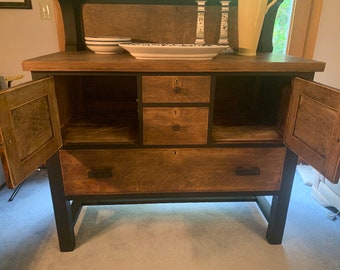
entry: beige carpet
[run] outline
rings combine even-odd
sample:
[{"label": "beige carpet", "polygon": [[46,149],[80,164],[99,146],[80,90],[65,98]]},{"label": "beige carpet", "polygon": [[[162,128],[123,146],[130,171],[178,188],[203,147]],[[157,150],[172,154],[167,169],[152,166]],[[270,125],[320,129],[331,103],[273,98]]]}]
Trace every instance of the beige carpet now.
[{"label": "beige carpet", "polygon": [[44,269],[51,270],[56,269],[71,270],[102,269],[128,270],[141,269],[155,270],[248,269],[340,269],[340,218],[333,221],[326,218],[323,209],[310,197],[310,188],[304,185],[300,178],[296,176],[283,244],[279,245],[270,245],[265,241],[266,223],[255,203],[209,203],[100,206],[84,207],[76,226],[77,247],[73,252],[63,253],[59,251],[46,173],[42,171],[27,180],[13,202],[7,202],[12,191],[5,189],[0,192],[0,269]]}]

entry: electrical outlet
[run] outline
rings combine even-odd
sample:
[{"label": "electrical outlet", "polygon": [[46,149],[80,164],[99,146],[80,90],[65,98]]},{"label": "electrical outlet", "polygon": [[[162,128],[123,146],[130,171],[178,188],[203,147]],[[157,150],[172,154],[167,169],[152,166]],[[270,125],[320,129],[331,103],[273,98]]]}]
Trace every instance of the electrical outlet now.
[{"label": "electrical outlet", "polygon": [[41,19],[46,20],[51,20],[51,7],[50,3],[46,2],[41,2],[39,3],[40,7],[40,11]]}]

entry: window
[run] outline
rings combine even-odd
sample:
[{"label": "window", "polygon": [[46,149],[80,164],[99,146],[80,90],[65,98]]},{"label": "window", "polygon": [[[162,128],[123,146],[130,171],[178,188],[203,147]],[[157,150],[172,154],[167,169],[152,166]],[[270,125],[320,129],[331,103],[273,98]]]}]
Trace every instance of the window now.
[{"label": "window", "polygon": [[273,42],[273,52],[276,53],[282,54],[286,53],[289,36],[290,25],[294,0],[284,0],[280,6],[277,14],[274,27]]}]

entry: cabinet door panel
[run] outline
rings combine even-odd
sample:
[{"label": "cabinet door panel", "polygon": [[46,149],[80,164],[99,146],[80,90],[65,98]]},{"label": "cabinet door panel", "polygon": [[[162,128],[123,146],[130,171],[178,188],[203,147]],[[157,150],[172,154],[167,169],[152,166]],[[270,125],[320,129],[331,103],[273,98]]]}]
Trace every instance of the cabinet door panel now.
[{"label": "cabinet door panel", "polygon": [[340,158],[340,91],[323,85],[296,78],[293,85],[293,92],[288,117],[287,127],[285,137],[285,144],[310,164],[327,178],[335,183],[339,181],[340,172],[339,168]]},{"label": "cabinet door panel", "polygon": [[54,89],[54,83],[53,78],[47,78],[41,80],[28,83],[8,89],[0,94],[0,121],[2,140],[2,148],[7,160],[9,173],[8,186],[12,188],[19,184],[23,180],[50,157],[53,153],[62,146],[57,106]]}]

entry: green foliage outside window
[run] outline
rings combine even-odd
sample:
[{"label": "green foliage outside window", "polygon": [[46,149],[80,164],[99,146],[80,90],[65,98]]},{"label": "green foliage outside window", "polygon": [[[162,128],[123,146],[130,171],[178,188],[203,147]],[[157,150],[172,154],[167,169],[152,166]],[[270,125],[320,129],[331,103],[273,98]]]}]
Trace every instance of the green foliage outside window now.
[{"label": "green foliage outside window", "polygon": [[280,6],[277,14],[274,27],[273,42],[273,52],[276,53],[282,54],[286,53],[287,44],[291,18],[293,4],[294,0],[284,0]]}]

